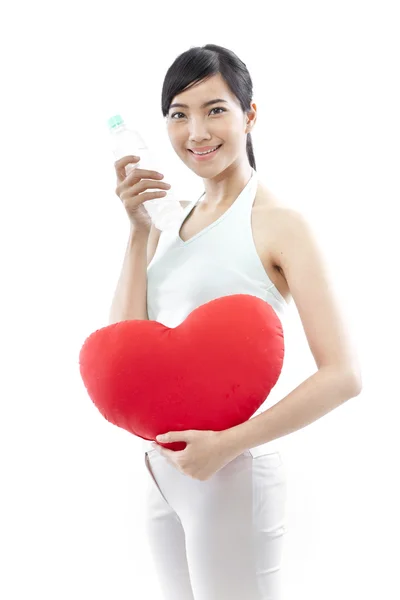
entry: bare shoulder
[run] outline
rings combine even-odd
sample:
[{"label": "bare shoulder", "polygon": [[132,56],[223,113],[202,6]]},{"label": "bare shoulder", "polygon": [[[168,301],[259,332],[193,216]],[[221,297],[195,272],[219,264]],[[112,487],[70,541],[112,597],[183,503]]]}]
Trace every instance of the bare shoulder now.
[{"label": "bare shoulder", "polygon": [[[315,293],[322,293],[322,288],[329,287],[328,265],[323,245],[320,240],[316,230],[306,216],[298,210],[280,202],[270,206],[268,210],[268,232],[271,237],[271,253],[274,263],[281,271],[285,277],[296,305],[299,309],[306,308],[306,304],[311,303],[311,297],[315,300]],[[306,290],[311,290],[307,294]]]},{"label": "bare shoulder", "polygon": [[269,208],[268,213],[268,219],[271,227],[274,231],[274,244],[273,249],[275,262],[286,272],[293,268],[292,262],[295,253],[297,257],[297,261],[305,261],[309,258],[322,260],[323,248],[320,243],[319,236],[316,230],[312,225],[309,219],[300,211],[289,206],[279,203]]},{"label": "bare shoulder", "polygon": [[299,241],[298,237],[302,235],[308,237],[315,237],[315,232],[311,232],[311,227],[304,215],[300,212],[276,196],[270,189],[260,182],[257,194],[256,204],[258,205],[261,216],[260,223],[266,236],[270,241],[271,250],[275,264],[282,269],[289,266],[285,260],[288,250],[287,246],[298,246]]}]

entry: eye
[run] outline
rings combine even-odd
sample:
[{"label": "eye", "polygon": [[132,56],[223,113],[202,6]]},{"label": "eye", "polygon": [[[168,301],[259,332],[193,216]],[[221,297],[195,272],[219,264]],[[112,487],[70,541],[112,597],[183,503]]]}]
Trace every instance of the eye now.
[{"label": "eye", "polygon": [[[220,110],[224,112],[226,112],[226,109],[221,107],[216,107],[211,110],[219,110]],[[209,111],[211,112],[213,111]]]},{"label": "eye", "polygon": [[184,113],[177,112],[175,113],[173,113],[170,117],[171,119],[175,119],[173,118],[177,115],[181,115]]},{"label": "eye", "polygon": [[[180,112],[175,112],[169,117],[174,120],[179,120],[174,118],[176,117],[174,116],[179,115],[184,115],[184,113]],[[219,110],[223,112],[226,112],[226,109],[222,107],[214,107],[214,108],[210,110],[210,114],[212,111]],[[216,114],[220,114],[222,113],[218,113]]]}]

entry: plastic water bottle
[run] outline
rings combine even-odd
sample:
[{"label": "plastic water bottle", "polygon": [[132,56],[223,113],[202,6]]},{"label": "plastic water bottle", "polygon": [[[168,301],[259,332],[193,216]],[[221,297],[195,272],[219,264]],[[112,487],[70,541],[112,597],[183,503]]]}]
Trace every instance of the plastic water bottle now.
[{"label": "plastic water bottle", "polygon": [[[115,115],[108,120],[108,125],[112,138],[113,153],[116,161],[124,156],[131,155],[140,157],[139,163],[129,164],[125,167],[126,176],[136,167],[157,171],[163,173],[158,161],[153,152],[151,152],[139,132],[133,129],[128,128],[120,115]],[[145,202],[143,204],[151,219],[157,229],[164,230],[177,225],[183,216],[184,210],[178,200],[176,200],[170,190],[166,190],[167,194],[164,198],[153,199]]]}]

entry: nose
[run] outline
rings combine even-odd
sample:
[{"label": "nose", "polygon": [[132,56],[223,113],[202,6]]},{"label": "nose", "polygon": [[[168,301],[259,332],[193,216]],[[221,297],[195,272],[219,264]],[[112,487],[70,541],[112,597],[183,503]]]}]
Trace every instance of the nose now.
[{"label": "nose", "polygon": [[189,123],[189,138],[190,142],[199,143],[203,141],[209,141],[212,137],[205,126],[204,119],[191,119]]}]

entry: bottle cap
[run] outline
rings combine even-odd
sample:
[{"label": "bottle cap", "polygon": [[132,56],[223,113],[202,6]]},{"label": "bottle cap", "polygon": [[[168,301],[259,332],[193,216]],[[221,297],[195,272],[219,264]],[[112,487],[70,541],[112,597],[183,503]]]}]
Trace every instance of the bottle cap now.
[{"label": "bottle cap", "polygon": [[112,117],[107,121],[108,127],[111,130],[115,128],[120,126],[120,125],[124,124],[124,121],[122,117],[119,114]]}]

